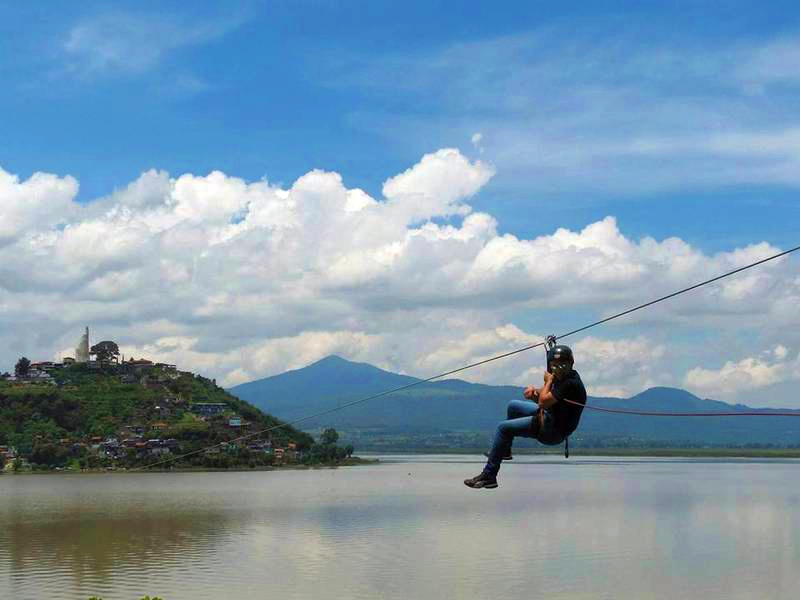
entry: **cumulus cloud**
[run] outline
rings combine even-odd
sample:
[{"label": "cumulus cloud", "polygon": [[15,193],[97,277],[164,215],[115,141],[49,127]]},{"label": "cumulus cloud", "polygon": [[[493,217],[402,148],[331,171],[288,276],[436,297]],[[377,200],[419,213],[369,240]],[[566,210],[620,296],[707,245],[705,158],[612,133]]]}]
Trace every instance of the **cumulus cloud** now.
[{"label": "cumulus cloud", "polygon": [[686,375],[684,381],[688,388],[706,394],[720,396],[748,396],[764,388],[788,381],[800,381],[800,354],[795,353],[795,358],[791,361],[789,349],[779,344],[770,352],[758,357],[749,357],[736,361],[727,361],[720,369],[709,369],[701,367],[692,368]]},{"label": "cumulus cloud", "polygon": [[578,341],[575,345],[574,351],[579,362],[576,366],[586,381],[589,393],[600,396],[627,397],[653,386],[668,384],[670,380],[663,370],[663,360],[667,352],[665,345],[653,341],[645,336],[638,336],[632,339],[610,340],[589,336]]},{"label": "cumulus cloud", "polygon": [[470,208],[460,201],[473,195],[484,186],[495,173],[491,167],[479,161],[472,165],[458,150],[446,149],[431,154],[425,155],[419,163],[401,174],[391,178],[384,183],[383,194],[396,209],[410,221],[428,219],[435,216],[448,216],[452,214],[467,214]]},{"label": "cumulus cloud", "polygon": [[[386,180],[381,199],[347,186],[339,173],[311,170],[286,188],[264,180],[251,182],[216,171],[203,175],[149,171],[108,197],[85,204],[76,204],[77,181],[67,176],[38,174],[25,181],[0,170],[0,318],[4,323],[0,359],[10,365],[20,354],[49,359],[72,349],[85,323],[100,337],[117,341],[126,354],[176,362],[229,385],[294,368],[333,353],[414,375],[428,376],[541,340],[544,333],[529,325],[536,314],[606,314],[777,252],[778,248],[762,242],[708,256],[681,239],[631,239],[611,216],[574,231],[562,228],[530,240],[503,233],[492,215],[474,211],[468,201],[491,179],[495,169],[452,148],[427,154],[407,170]],[[670,332],[711,328],[737,335],[783,335],[783,349],[776,345],[770,361],[784,360],[800,342],[790,334],[800,303],[800,282],[789,259],[770,263],[625,321],[638,324],[634,334],[612,340],[594,335],[573,341],[592,393],[627,395],[653,384],[676,384],[682,377],[671,364],[670,347],[652,335],[656,328],[669,327]],[[526,383],[541,379],[542,356],[537,353],[500,361],[460,375],[468,379],[499,383]],[[709,379],[702,371],[691,382]]]},{"label": "cumulus cloud", "polygon": [[49,174],[37,172],[28,179],[24,181],[0,168],[0,241],[0,245],[12,240],[17,236],[38,227],[49,229],[68,218],[73,211],[74,206],[73,202],[78,190],[78,182],[70,176],[62,178]]}]

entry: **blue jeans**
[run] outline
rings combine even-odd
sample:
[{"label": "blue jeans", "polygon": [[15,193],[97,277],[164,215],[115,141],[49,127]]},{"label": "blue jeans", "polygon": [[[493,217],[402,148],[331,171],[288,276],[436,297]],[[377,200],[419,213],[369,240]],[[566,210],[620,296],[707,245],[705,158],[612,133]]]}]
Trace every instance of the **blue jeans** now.
[{"label": "blue jeans", "polygon": [[556,429],[552,415],[545,411],[543,428],[535,417],[539,409],[538,404],[531,401],[519,400],[511,400],[507,408],[507,420],[503,421],[498,425],[487,463],[483,472],[495,477],[499,471],[503,456],[510,454],[514,437],[518,436],[536,439],[547,446],[561,443],[564,438]]}]

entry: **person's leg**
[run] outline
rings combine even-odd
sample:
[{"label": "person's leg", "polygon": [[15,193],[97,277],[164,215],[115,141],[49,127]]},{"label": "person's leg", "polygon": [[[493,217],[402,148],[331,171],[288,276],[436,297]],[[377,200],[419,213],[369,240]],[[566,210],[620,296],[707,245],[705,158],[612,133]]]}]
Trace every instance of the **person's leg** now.
[{"label": "person's leg", "polygon": [[510,453],[514,437],[519,436],[533,438],[536,434],[536,427],[535,418],[531,416],[527,416],[503,421],[498,425],[484,472],[495,478],[499,471],[502,460],[502,458]]},{"label": "person's leg", "polygon": [[[538,409],[538,405],[532,401],[522,400],[510,400],[507,406],[507,420],[510,420],[523,417],[536,416]],[[507,454],[503,455],[502,460],[510,460],[513,458],[511,454],[511,449],[510,447]],[[489,452],[487,451],[483,455],[489,458]]]},{"label": "person's leg", "polygon": [[487,463],[482,473],[477,476],[464,481],[465,485],[472,488],[494,488],[498,486],[496,479],[503,457],[509,456],[514,437],[519,436],[535,438],[538,430],[538,424],[534,416],[538,409],[538,405],[532,402],[513,401],[508,404],[508,415],[522,413],[530,416],[521,416],[503,421],[498,425],[492,447],[488,455]]},{"label": "person's leg", "polygon": [[538,409],[538,405],[532,401],[524,400],[511,400],[507,406],[507,419],[513,419],[521,417],[534,416]]}]

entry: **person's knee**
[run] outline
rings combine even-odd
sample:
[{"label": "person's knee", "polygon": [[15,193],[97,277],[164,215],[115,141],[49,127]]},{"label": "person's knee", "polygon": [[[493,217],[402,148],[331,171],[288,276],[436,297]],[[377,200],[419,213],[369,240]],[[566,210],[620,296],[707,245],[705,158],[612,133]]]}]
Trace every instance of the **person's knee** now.
[{"label": "person's knee", "polygon": [[514,434],[513,429],[508,423],[502,422],[497,426],[497,434],[504,438],[513,438]]},{"label": "person's knee", "polygon": [[518,410],[518,400],[510,400],[507,405],[507,418],[509,419],[513,418],[517,416]]}]

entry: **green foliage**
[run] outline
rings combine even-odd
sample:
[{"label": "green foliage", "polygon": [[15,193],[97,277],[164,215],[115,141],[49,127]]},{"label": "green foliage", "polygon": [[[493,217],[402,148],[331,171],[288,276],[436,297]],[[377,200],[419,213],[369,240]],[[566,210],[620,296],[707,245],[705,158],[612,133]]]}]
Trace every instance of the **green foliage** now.
[{"label": "green foliage", "polygon": [[206,438],[211,427],[209,423],[196,419],[191,415],[187,413],[182,418],[182,420],[172,425],[168,431],[167,436],[181,440],[202,440]]},{"label": "green foliage", "polygon": [[338,462],[350,457],[353,451],[353,446],[348,446],[344,448],[335,445],[339,438],[338,432],[333,428],[328,428],[321,433],[319,443],[315,443],[305,454],[303,462],[310,465],[324,463]]},{"label": "green foliage", "polygon": [[339,438],[338,432],[333,428],[328,428],[323,431],[321,435],[321,443],[325,445],[335,445]]},{"label": "green foliage", "polygon": [[[119,366],[113,365],[98,371],[90,370],[82,363],[53,372],[57,386],[41,384],[19,385],[0,383],[0,444],[12,446],[36,468],[71,468],[138,467],[158,460],[144,450],[128,449],[119,451],[116,457],[108,457],[96,447],[91,449],[89,441],[92,437],[121,439],[127,435],[126,426],[143,427],[143,438],[175,438],[179,445],[175,453],[195,452],[242,435],[241,431],[227,427],[228,416],[238,415],[250,424],[249,433],[283,424],[279,420],[232,396],[209,379],[186,373],[173,377],[154,369],[148,374],[147,384],[121,382]],[[271,464],[273,458],[263,453],[252,453],[238,446],[223,458],[199,454],[173,464],[180,466],[227,468],[237,466],[265,466]],[[300,450],[312,447],[313,437],[287,426],[275,431],[271,438],[274,446],[284,446],[293,441]],[[226,403],[230,408],[226,416],[204,421],[187,410],[192,403]],[[157,431],[151,428],[157,422],[166,423],[166,431]],[[178,399],[165,405],[165,397]]]},{"label": "green foliage", "polygon": [[95,355],[97,360],[102,364],[108,364],[113,359],[119,356],[119,347],[114,341],[103,341],[91,347],[90,352]]},{"label": "green foliage", "polygon": [[39,465],[64,466],[69,458],[71,453],[68,449],[60,445],[46,442],[34,445],[30,457],[31,462]]},{"label": "green foliage", "polygon": [[31,361],[27,358],[23,356],[17,362],[15,366],[15,374],[18,376],[24,376],[28,374],[30,367]]}]

